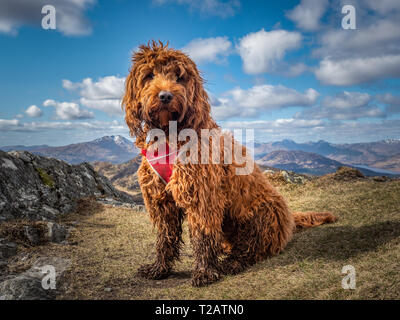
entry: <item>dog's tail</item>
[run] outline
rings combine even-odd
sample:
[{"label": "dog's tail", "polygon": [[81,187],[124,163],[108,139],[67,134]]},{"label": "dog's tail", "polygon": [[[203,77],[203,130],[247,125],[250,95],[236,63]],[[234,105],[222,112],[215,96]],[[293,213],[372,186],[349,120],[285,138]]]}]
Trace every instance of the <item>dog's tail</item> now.
[{"label": "dog's tail", "polygon": [[301,229],[313,227],[321,225],[327,223],[332,223],[337,222],[338,218],[332,214],[328,212],[293,212],[294,219],[295,221],[296,229]]}]

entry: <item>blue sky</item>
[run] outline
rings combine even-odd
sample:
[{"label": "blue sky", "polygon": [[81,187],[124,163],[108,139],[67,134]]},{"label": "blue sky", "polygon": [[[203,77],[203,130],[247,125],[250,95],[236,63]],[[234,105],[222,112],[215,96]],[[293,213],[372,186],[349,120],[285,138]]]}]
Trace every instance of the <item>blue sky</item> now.
[{"label": "blue sky", "polygon": [[[131,54],[141,44],[153,39],[169,41],[171,47],[184,50],[195,60],[207,82],[206,88],[210,95],[213,115],[223,128],[254,128],[257,141],[269,141],[292,139],[299,142],[322,139],[337,143],[372,141],[400,137],[400,2],[395,0],[364,0],[238,1],[206,0],[202,1],[172,0],[134,1],[70,0],[3,0],[0,7],[0,145],[35,144],[62,145],[89,140],[105,135],[128,134],[120,107],[124,79],[129,71]],[[42,7],[50,3],[56,10],[56,30],[45,30],[41,27]],[[342,29],[342,7],[350,3],[355,8],[356,30]]]}]

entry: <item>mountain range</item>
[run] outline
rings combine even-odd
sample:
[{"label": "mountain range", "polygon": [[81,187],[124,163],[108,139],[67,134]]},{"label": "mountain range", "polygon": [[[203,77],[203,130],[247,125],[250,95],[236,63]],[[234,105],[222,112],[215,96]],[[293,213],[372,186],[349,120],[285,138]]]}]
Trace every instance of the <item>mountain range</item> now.
[{"label": "mountain range", "polygon": [[[254,153],[257,164],[264,166],[269,166],[292,171],[319,175],[334,172],[339,167],[344,165],[357,166],[365,175],[390,174],[400,173],[400,139],[390,139],[375,142],[347,144],[334,144],[322,140],[315,142],[297,143],[292,140],[284,140],[276,142],[254,142]],[[46,145],[30,146],[12,146],[0,147],[2,151],[25,150],[41,156],[57,158],[73,164],[84,162],[108,162],[114,164],[120,164],[125,163],[133,159],[139,154],[139,150],[134,146],[133,142],[121,136],[106,136],[92,141],[56,147]]]},{"label": "mountain range", "polygon": [[[322,175],[335,172],[340,167],[344,166],[344,164],[335,160],[333,160],[315,153],[295,150],[295,151],[278,150],[276,151],[272,151],[256,161],[259,166],[266,167],[271,167],[303,174]],[[377,172],[365,168],[357,167],[365,176],[376,176]]]},{"label": "mountain range", "polygon": [[133,142],[119,135],[114,136],[106,136],[92,141],[55,147],[46,145],[26,146],[21,145],[0,147],[2,151],[23,150],[31,152],[40,156],[53,157],[67,162],[72,164],[76,164],[84,162],[105,161],[116,164],[128,161],[138,155],[138,149],[133,144]]},{"label": "mountain range", "polygon": [[314,153],[339,162],[343,164],[357,166],[365,166],[387,170],[400,172],[400,139],[388,139],[375,142],[347,144],[334,144],[321,140],[317,142],[296,143],[294,140],[283,140],[278,142],[258,143],[254,143],[254,152],[256,160],[261,159],[271,152],[280,150],[289,151],[301,151]]}]

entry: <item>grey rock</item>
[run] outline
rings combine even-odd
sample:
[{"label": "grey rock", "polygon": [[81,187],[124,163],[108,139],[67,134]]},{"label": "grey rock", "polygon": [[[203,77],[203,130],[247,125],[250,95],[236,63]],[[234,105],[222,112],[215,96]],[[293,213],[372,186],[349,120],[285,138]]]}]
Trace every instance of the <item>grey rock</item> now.
[{"label": "grey rock", "polygon": [[278,174],[284,179],[286,183],[293,184],[300,184],[298,185],[304,184],[312,179],[312,177],[308,175],[300,174],[298,174],[292,171],[288,171],[276,169],[266,169],[268,170],[264,170],[264,174],[268,175],[266,176]]},{"label": "grey rock", "polygon": [[39,257],[33,264],[31,268],[27,271],[26,270],[26,274],[30,276],[35,277],[42,279],[43,278],[43,274],[40,270],[45,266],[53,266],[55,269],[56,273],[56,277],[60,277],[70,266],[72,262],[68,259],[63,258],[59,257]]},{"label": "grey rock", "polygon": [[7,280],[3,281],[0,285],[0,300],[45,300],[53,298],[54,293],[52,291],[43,289],[41,284],[41,280],[24,275],[21,275],[14,278]]},{"label": "grey rock", "polygon": [[[59,224],[52,222],[48,222],[47,224],[47,228],[48,230],[45,239],[42,239],[42,241],[49,242],[61,243],[66,240],[67,236],[68,236],[68,232],[67,228]],[[24,231],[25,235],[32,245],[39,245],[41,241],[39,233],[39,230],[31,226],[24,226]]]},{"label": "grey rock", "polygon": [[50,242],[60,243],[66,240],[67,236],[68,236],[68,232],[67,228],[59,224],[51,222],[49,222],[47,223],[48,231],[48,238]]},{"label": "grey rock", "polygon": [[0,270],[4,269],[8,264],[7,261],[0,259]]},{"label": "grey rock", "polygon": [[263,172],[266,174],[273,174],[276,172],[270,169],[267,169]]},{"label": "grey rock", "polygon": [[97,173],[90,164],[84,163],[77,165],[71,165],[60,160],[38,156],[25,151],[16,151],[6,152],[0,151],[0,222],[15,219],[21,219],[55,221],[61,216],[74,210],[79,199],[87,197],[106,197],[122,203],[134,204],[133,198],[127,194],[115,189],[107,178]]},{"label": "grey rock", "polygon": [[70,260],[57,257],[42,257],[37,260],[29,270],[13,278],[4,281],[0,283],[0,300],[43,300],[54,299],[56,296],[56,290],[51,289],[45,289],[42,284],[42,280],[47,273],[49,266],[54,268],[55,272],[56,289],[57,289],[57,281],[60,277],[70,266]]},{"label": "grey rock", "polygon": [[123,207],[132,209],[137,211],[144,212],[146,211],[146,209],[144,205],[139,205],[135,203],[131,203],[123,202],[110,198],[100,198],[96,200],[100,203],[110,205],[114,207]]},{"label": "grey rock", "polygon": [[140,212],[146,212],[146,208],[145,205],[136,205],[132,206],[132,208],[133,209]]},{"label": "grey rock", "polygon": [[31,226],[23,226],[25,238],[26,237],[32,245],[39,245],[40,243],[40,235],[38,229],[35,228]]},{"label": "grey rock", "polygon": [[0,242],[0,259],[6,259],[13,256],[17,253],[17,244],[12,242],[7,242],[3,239],[1,239]]},{"label": "grey rock", "polygon": [[294,184],[303,184],[310,180],[303,175],[301,175],[291,171],[289,172],[285,171],[281,171],[281,174],[283,178],[284,178],[286,182]]}]

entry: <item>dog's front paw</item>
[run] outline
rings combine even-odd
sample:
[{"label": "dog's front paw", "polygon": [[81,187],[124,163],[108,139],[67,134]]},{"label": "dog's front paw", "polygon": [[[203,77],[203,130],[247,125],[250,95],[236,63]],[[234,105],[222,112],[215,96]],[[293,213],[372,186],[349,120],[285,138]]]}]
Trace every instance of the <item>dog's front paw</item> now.
[{"label": "dog's front paw", "polygon": [[148,279],[156,280],[163,279],[167,278],[170,273],[170,270],[163,267],[156,263],[152,263],[154,264],[148,264],[141,266],[138,270],[138,275],[141,277]]},{"label": "dog's front paw", "polygon": [[221,276],[218,270],[213,268],[211,269],[206,269],[198,270],[194,271],[193,275],[192,276],[192,286],[199,287],[205,286],[215,282],[219,280]]}]

